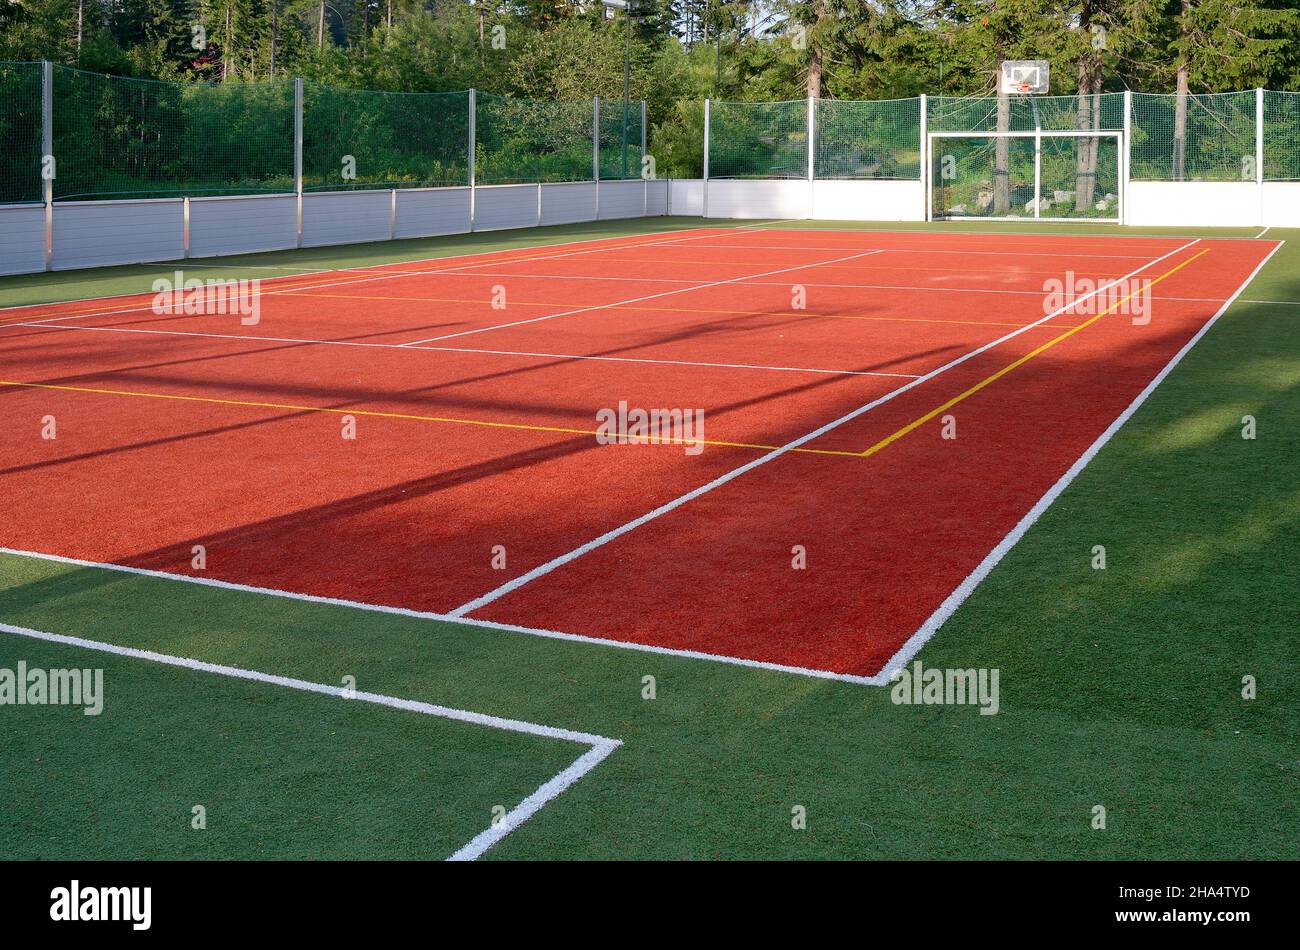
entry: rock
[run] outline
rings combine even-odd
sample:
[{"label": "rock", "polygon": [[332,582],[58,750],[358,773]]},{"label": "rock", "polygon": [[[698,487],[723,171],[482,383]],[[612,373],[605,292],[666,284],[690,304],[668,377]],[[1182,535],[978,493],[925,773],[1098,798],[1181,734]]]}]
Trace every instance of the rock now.
[{"label": "rock", "polygon": [[1032,199],[1025,204],[1025,211],[1032,213],[1035,209],[1036,203],[1040,212],[1050,209],[1052,206],[1052,201],[1046,198],[1041,197],[1037,199]]},{"label": "rock", "polygon": [[1076,194],[1074,191],[1058,190],[1054,190],[1053,195],[1053,201],[1058,204],[1067,203],[1074,200]]}]

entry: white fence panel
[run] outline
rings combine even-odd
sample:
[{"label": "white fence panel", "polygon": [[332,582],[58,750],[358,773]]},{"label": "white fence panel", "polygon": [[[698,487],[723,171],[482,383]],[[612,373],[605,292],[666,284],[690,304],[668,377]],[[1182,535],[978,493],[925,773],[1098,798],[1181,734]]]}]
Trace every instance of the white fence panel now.
[{"label": "white fence panel", "polygon": [[645,186],[641,180],[600,181],[600,192],[599,215],[600,219],[617,219],[643,216],[645,205]]},{"label": "white fence panel", "polygon": [[182,199],[147,199],[56,203],[53,210],[53,265],[56,270],[178,259],[183,256],[184,215]]},{"label": "white fence panel", "polygon": [[388,240],[391,230],[392,197],[390,190],[366,190],[351,192],[311,193],[303,195],[302,226],[302,244],[306,247]]},{"label": "white fence panel", "polygon": [[703,180],[672,179],[669,183],[669,208],[668,213],[675,216],[702,216],[704,212],[704,184]]},{"label": "white fence panel", "polygon": [[1126,194],[1126,223],[1133,225],[1198,227],[1244,227],[1259,226],[1262,218],[1260,187],[1252,182],[1130,182]]},{"label": "white fence panel", "polygon": [[647,190],[646,213],[651,216],[668,214],[668,197],[670,182],[662,179],[653,179],[646,183]]},{"label": "white fence panel", "polygon": [[1262,215],[1261,226],[1291,228],[1300,228],[1300,182],[1265,182],[1262,187]]},{"label": "white fence panel", "polygon": [[577,182],[573,183],[546,183],[541,186],[542,215],[541,220],[542,225],[550,225],[593,221],[596,217],[596,204],[597,190],[595,182]]},{"label": "white fence panel", "polygon": [[229,255],[292,248],[296,243],[296,199],[294,195],[270,195],[209,198],[194,198],[190,200],[190,236],[189,257]]},{"label": "white fence panel", "polygon": [[743,219],[754,218],[797,219],[808,218],[810,211],[810,183],[806,180],[711,180],[708,184],[708,199],[707,216],[711,218],[732,218]]},{"label": "white fence panel", "polygon": [[470,190],[467,186],[429,189],[401,189],[397,190],[396,219],[396,238],[408,238],[464,233],[470,231]]},{"label": "white fence panel", "polygon": [[0,274],[17,274],[41,271],[44,267],[44,205],[20,205],[0,208]]},{"label": "white fence panel", "polygon": [[925,188],[921,181],[876,180],[817,180],[813,187],[813,218],[823,220],[901,221],[923,221],[925,217]]},{"label": "white fence panel", "polygon": [[475,230],[490,230],[529,227],[536,225],[538,208],[537,189],[536,184],[481,186],[476,189]]}]

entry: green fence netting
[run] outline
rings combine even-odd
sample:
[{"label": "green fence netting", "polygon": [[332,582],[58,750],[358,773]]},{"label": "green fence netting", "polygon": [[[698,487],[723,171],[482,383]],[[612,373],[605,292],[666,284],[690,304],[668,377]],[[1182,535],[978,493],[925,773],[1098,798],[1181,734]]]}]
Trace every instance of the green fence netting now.
[{"label": "green fence netting", "polygon": [[908,99],[868,101],[816,100],[815,177],[826,179],[897,179],[916,180],[920,173],[920,97]]},{"label": "green fence netting", "polygon": [[1170,181],[1187,180],[1212,181],[1255,180],[1256,132],[1256,98],[1253,92],[1210,94],[1190,94],[1184,97],[1173,95],[1133,93],[1133,105],[1130,177],[1134,180]]},{"label": "green fence netting", "polygon": [[543,101],[478,93],[476,123],[476,181],[480,184],[495,184],[533,182],[580,181],[593,179],[593,103],[590,99],[571,102]]},{"label": "green fence netting", "polygon": [[[639,179],[641,175],[642,144],[642,117],[641,102],[637,100],[628,101],[626,112],[626,138],[624,134],[624,99],[601,99],[599,129],[600,159],[599,163],[601,179]],[[626,141],[626,162],[624,151]]]},{"label": "green fence netting", "polygon": [[107,76],[56,66],[54,70],[53,125],[54,153],[57,160],[54,197],[72,199],[263,193],[293,191],[293,82],[249,83],[176,83]]},{"label": "green fence netting", "polygon": [[711,106],[709,156],[709,175],[713,178],[808,178],[807,100],[766,103],[713,102]]},{"label": "green fence netting", "polygon": [[1264,149],[1264,176],[1265,180],[1293,181],[1300,180],[1300,92],[1281,92],[1265,91],[1264,96],[1264,118],[1263,127]]},{"label": "green fence netting", "polygon": [[1026,138],[964,138],[936,140],[931,167],[933,212],[936,217],[1033,217],[1034,179],[1034,141]]},{"label": "green fence netting", "polygon": [[406,188],[468,185],[468,92],[402,93],[359,90],[305,82],[303,92],[303,191],[330,191],[378,188]]},{"label": "green fence netting", "polygon": [[0,204],[42,200],[41,157],[41,116],[43,68],[41,63],[0,62]]}]

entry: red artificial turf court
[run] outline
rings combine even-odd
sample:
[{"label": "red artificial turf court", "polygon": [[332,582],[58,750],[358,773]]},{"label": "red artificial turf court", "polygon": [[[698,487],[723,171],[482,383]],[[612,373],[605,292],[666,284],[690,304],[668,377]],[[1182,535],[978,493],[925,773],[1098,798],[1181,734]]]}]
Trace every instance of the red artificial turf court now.
[{"label": "red artificial turf court", "polygon": [[[149,295],[0,311],[0,396],[7,409],[0,486],[7,501],[4,547],[548,631],[879,681],[943,621],[983,561],[1258,268],[1276,243],[1153,238],[790,231],[737,228],[698,230],[264,280],[255,326],[234,315],[177,316],[153,312]],[[680,444],[598,444],[596,413],[619,406],[704,410],[704,447],[695,455]],[[1088,304],[1045,310],[1045,281],[1071,273],[1128,290],[1152,280],[1149,323]],[[207,549],[206,569],[191,568],[194,545]],[[45,417],[57,419],[57,439],[40,437]],[[792,568],[795,546],[806,552],[806,568]]]}]

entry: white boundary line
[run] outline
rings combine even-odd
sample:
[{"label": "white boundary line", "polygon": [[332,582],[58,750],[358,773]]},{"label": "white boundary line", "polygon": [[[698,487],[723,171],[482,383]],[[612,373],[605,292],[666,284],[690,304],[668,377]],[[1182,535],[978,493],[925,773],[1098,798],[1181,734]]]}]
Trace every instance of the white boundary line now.
[{"label": "white boundary line", "polygon": [[[945,293],[963,293],[1044,296],[1043,289],[1024,290],[938,286],[902,285],[862,283],[829,283],[800,281],[800,285],[811,288],[849,289],[875,289]],[[693,284],[697,281],[691,278],[669,278],[665,277],[647,278],[599,275],[514,274],[462,272],[456,276],[497,277],[516,279],[559,280],[673,283]],[[1151,300],[1221,303],[1224,298],[1204,298],[1152,295]],[[789,282],[739,279],[731,282],[739,286],[764,286],[789,287]],[[422,298],[408,298],[392,297],[384,300],[419,302]],[[1016,277],[1012,272],[993,272],[991,276]],[[1257,301],[1243,300],[1242,302],[1259,302],[1300,303],[1289,301]],[[9,326],[26,325],[14,323]]]},{"label": "white boundary line", "polygon": [[884,666],[878,677],[882,686],[888,682],[890,671],[901,669],[956,611],[995,567],[1120,429],[1134,414],[1184,357],[1221,317],[1285,242],[1280,242],[1264,258],[1215,314],[1192,336],[1111,424],[1084,452],[1017,524],[945,600]]},{"label": "white boundary line", "polygon": [[626,306],[669,296],[703,290],[735,283],[742,280],[752,280],[800,270],[830,265],[883,253],[885,249],[872,249],[835,259],[790,266],[742,277],[706,282],[701,284],[678,288],[649,295],[596,305],[585,306],[569,310],[496,325],[467,330],[402,344],[407,347],[418,347],[423,344],[544,321],[567,316]]},{"label": "white boundary line", "polygon": [[0,547],[0,554],[35,559],[72,566],[103,570],[243,593],[274,597],[314,604],[386,614],[419,620],[436,621],[513,633],[521,633],[548,639],[604,646],[660,655],[705,660],[724,664],[857,684],[871,684],[868,677],[676,648],[666,647],[470,618],[455,618],[446,614],[262,587],[217,579],[178,574],[114,563],[91,561],[53,554]]},{"label": "white boundary line", "polygon": [[728,472],[638,517],[548,561],[451,611],[450,616],[460,618],[535,580],[607,543],[644,525],[770,461],[825,434],[982,353],[1040,325],[1096,295],[1150,267],[1199,243],[1200,239],[1195,239],[1139,267],[1110,283],[1103,285],[1039,319],[972,350],[792,441]]},{"label": "white boundary line", "polygon": [[591,746],[580,757],[525,798],[499,820],[452,854],[447,861],[475,860],[587,774],[621,745],[622,741],[601,736],[364,691],[348,692],[341,687],[113,644],[0,623],[0,631],[13,635],[71,646],[233,678],[264,683],[289,689],[366,702],[400,710],[533,736],[566,741]]},{"label": "white boundary line", "polygon": [[[414,346],[407,344],[285,338],[235,334],[120,327],[70,326],[46,322],[36,323],[14,323],[6,326],[68,331],[129,333],[236,340],[243,341],[313,345],[329,345],[391,350],[447,352],[569,360],[583,360],[639,363],[732,369],[742,369],[834,375],[915,378],[919,374],[776,366],[768,365],[568,354],[435,346]],[[0,344],[6,339],[0,334]]]}]

